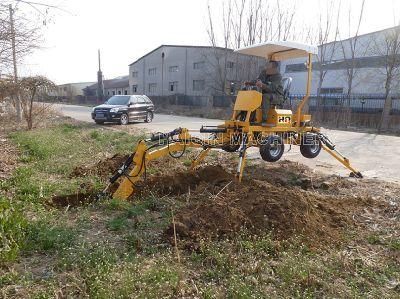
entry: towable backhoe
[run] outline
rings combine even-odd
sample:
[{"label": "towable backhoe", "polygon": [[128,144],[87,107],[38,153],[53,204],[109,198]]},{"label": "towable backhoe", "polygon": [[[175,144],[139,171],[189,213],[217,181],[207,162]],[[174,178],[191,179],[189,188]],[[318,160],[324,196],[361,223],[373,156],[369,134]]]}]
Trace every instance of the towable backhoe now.
[{"label": "towable backhoe", "polygon": [[[262,123],[262,94],[252,82],[248,82],[243,89],[238,92],[231,119],[217,126],[202,126],[199,130],[206,138],[190,134],[188,129],[178,128],[170,132],[153,134],[149,139],[139,141],[129,157],[110,179],[109,186],[119,181],[118,187],[112,196],[119,199],[127,199],[138,189],[138,182],[142,176],[146,177],[146,169],[149,162],[155,159],[169,155],[175,158],[181,157],[187,148],[197,148],[201,149],[200,153],[192,162],[191,168],[194,169],[207,155],[211,149],[221,149],[227,152],[238,152],[239,160],[236,172],[237,181],[241,181],[245,164],[247,148],[258,147],[262,159],[268,162],[276,162],[281,158],[284,152],[285,144],[292,146],[299,146],[301,154],[308,159],[317,157],[322,148],[351,171],[350,176],[361,178],[362,174],[351,165],[349,159],[336,150],[335,146],[321,130],[311,125],[311,116],[302,113],[304,107],[308,100],[310,95],[312,68],[312,55],[318,54],[318,47],[294,42],[283,41],[281,42],[268,42],[239,49],[235,51],[244,54],[263,57],[272,60],[279,61],[301,57],[307,57],[307,82],[306,93],[294,112],[274,106],[268,110],[266,123]],[[291,79],[284,79],[284,96],[287,97]]]}]

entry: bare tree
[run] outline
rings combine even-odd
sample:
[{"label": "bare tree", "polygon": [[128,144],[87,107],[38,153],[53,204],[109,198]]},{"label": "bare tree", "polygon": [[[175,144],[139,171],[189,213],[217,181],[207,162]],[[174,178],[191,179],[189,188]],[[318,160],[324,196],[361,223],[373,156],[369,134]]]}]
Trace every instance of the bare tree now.
[{"label": "bare tree", "polygon": [[380,121],[378,127],[379,132],[380,131],[389,129],[390,121],[390,114],[392,107],[392,93],[395,86],[400,79],[400,25],[397,26],[386,31],[383,38],[374,38],[374,44],[372,48],[372,54],[382,58],[382,63],[383,67],[381,72],[383,76],[384,80],[383,79],[385,94],[385,101]]},{"label": "bare tree", "polygon": [[[50,17],[49,9],[56,9],[63,10],[56,6],[49,4],[25,0],[9,0],[8,4],[0,3],[0,67],[0,75],[12,73],[15,83],[18,83],[18,67],[22,62],[24,57],[32,53],[35,49],[39,48],[41,35],[41,28],[46,25]],[[17,113],[17,120],[21,120],[21,106],[20,99],[18,94],[14,94],[12,100]]]},{"label": "bare tree", "polygon": [[[349,38],[344,40],[340,40],[340,44],[344,61],[345,69],[345,73],[347,85],[347,95],[350,96],[352,92],[354,81],[358,71],[356,65],[356,56],[363,56],[368,50],[368,45],[364,45],[360,46],[359,33],[363,18],[364,11],[366,0],[362,0],[360,9],[359,10],[360,12],[358,16],[354,34],[351,31],[353,27],[352,25],[352,21],[354,18],[353,11],[350,6],[348,13],[348,22]],[[359,53],[360,49],[362,49],[363,53]]]},{"label": "bare tree", "polygon": [[208,8],[209,27],[207,30],[210,42],[214,49],[212,56],[204,55],[204,58],[207,63],[207,68],[206,72],[209,78],[207,87],[217,94],[226,94],[227,70],[227,65],[228,57],[231,51],[230,47],[231,41],[231,32],[232,21],[231,23],[233,5],[232,4],[232,0],[227,1],[229,2],[223,4],[223,9],[222,22],[223,28],[222,43],[222,47],[217,47],[217,38],[212,17],[213,16],[209,5]]},{"label": "bare tree", "polygon": [[[316,56],[317,62],[318,62],[316,70],[318,74],[318,81],[317,94],[319,97],[324,80],[329,69],[329,66],[334,60],[337,48],[337,39],[339,31],[338,28],[339,22],[340,4],[336,9],[337,11],[335,12],[335,1],[332,0],[326,8],[326,11],[320,10],[318,22],[317,34],[313,35],[312,33],[307,34],[312,41],[312,43],[319,44],[319,52]],[[315,36],[314,40],[311,39]]]},{"label": "bare tree", "polygon": [[[293,6],[285,7],[277,0],[230,0],[223,3],[222,15],[218,17],[218,22],[214,22],[214,18],[210,4],[208,6],[208,25],[207,32],[210,44],[215,48],[214,55],[205,58],[210,66],[209,75],[215,79],[211,87],[217,94],[226,94],[228,79],[234,79],[234,81],[241,81],[244,79],[249,79],[248,75],[255,76],[259,69],[259,59],[244,59],[233,53],[229,48],[237,48],[272,39],[285,40],[295,36],[294,31],[295,14],[296,10]],[[236,74],[231,74],[231,68],[227,66],[233,63],[236,63]],[[222,23],[221,30],[214,25]],[[247,68],[247,73],[242,70]],[[239,64],[242,66],[238,69]]]},{"label": "bare tree", "polygon": [[[32,25],[21,13],[21,15],[17,14],[17,5],[8,4],[8,14],[5,13],[4,6],[1,6],[1,14],[0,14],[2,26],[0,37],[0,58],[3,73],[10,69],[12,70],[13,78],[16,83],[18,80],[18,64],[25,56],[29,54],[38,47],[39,32],[37,27]],[[20,102],[18,94],[15,94],[13,99],[14,107],[16,108],[17,116],[17,120],[21,121],[21,111]]]},{"label": "bare tree", "polygon": [[25,121],[26,121],[28,130],[31,130],[33,127],[34,121],[40,120],[40,118],[49,108],[51,104],[48,104],[40,100],[47,96],[51,91],[55,90],[56,86],[53,82],[46,78],[41,76],[37,76],[33,77],[26,77],[21,79],[18,83],[18,87],[21,98],[21,105]]},{"label": "bare tree", "polygon": [[24,119],[26,122],[28,130],[32,129],[36,121],[41,121],[48,111],[49,111],[51,104],[45,102],[50,93],[55,90],[56,86],[52,81],[42,76],[28,77],[24,77],[15,82],[13,76],[0,78],[0,102],[6,101],[8,99],[13,98],[17,93],[20,97],[21,105],[21,109]]}]

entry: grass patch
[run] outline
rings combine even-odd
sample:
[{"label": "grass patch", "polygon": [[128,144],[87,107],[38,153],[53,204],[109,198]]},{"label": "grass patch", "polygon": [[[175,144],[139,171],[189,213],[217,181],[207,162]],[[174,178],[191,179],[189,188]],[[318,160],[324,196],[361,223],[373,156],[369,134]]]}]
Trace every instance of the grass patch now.
[{"label": "grass patch", "polygon": [[[63,124],[52,128],[13,133],[12,138],[20,147],[22,164],[11,177],[0,184],[0,192],[11,194],[13,198],[0,197],[0,260],[9,263],[8,267],[0,268],[0,293],[8,297],[35,298],[50,298],[61,295],[56,293],[61,289],[65,298],[87,297],[94,298],[129,298],[133,296],[141,298],[251,298],[354,298],[371,297],[398,298],[398,288],[391,285],[400,280],[399,264],[389,256],[396,255],[400,247],[399,238],[387,237],[381,232],[361,235],[367,247],[383,251],[381,255],[371,254],[367,260],[360,257],[360,252],[349,247],[327,249],[323,251],[314,250],[300,243],[302,239],[278,240],[268,232],[253,235],[251,231],[244,230],[236,235],[212,241],[200,239],[195,251],[187,251],[183,240],[177,239],[180,250],[180,264],[173,246],[163,233],[171,221],[171,209],[177,211],[188,203],[187,195],[171,197],[144,196],[132,202],[111,200],[76,208],[63,208],[58,210],[48,206],[45,202],[54,195],[76,194],[89,186],[95,191],[103,188],[106,179],[92,176],[76,177],[69,176],[76,166],[90,164],[116,153],[130,153],[139,136],[93,128],[89,125],[75,125]],[[186,159],[182,164],[189,165],[190,160]]]},{"label": "grass patch", "polygon": [[21,205],[5,198],[0,196],[0,262],[6,261],[10,261],[16,259],[21,249],[23,241],[25,237],[25,230],[27,225],[27,221],[23,214],[22,210]]},{"label": "grass patch", "polygon": [[125,228],[126,228],[128,222],[127,218],[123,216],[120,216],[108,221],[107,226],[107,228],[111,230],[112,231],[119,231]]},{"label": "grass patch", "polygon": [[22,154],[21,161],[26,165],[19,168],[9,180],[1,187],[6,190],[14,189],[18,199],[28,201],[40,201],[54,194],[60,195],[79,192],[80,186],[90,186],[95,190],[100,190],[104,183],[103,179],[96,176],[87,176],[76,178],[69,177],[75,167],[93,164],[107,155],[118,153],[124,154],[129,153],[140,136],[134,137],[126,133],[105,130],[99,131],[88,125],[80,125],[62,124],[53,128],[35,130],[27,132],[23,131],[12,133],[10,137],[20,147]]},{"label": "grass patch", "polygon": [[77,233],[74,229],[70,227],[60,226],[54,226],[49,223],[42,221],[38,221],[30,224],[27,231],[27,235],[25,243],[25,251],[37,251],[41,252],[53,250],[63,250],[73,245],[76,239]]}]

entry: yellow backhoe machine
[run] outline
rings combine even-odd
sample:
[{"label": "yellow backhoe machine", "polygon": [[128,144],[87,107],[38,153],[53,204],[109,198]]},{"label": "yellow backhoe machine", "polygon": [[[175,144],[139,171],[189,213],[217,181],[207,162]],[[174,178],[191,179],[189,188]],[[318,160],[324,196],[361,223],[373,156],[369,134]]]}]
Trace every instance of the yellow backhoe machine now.
[{"label": "yellow backhoe machine", "polygon": [[[175,158],[181,157],[187,148],[197,148],[201,149],[200,153],[192,162],[193,169],[204,159],[211,149],[220,149],[230,152],[238,152],[239,158],[236,176],[238,181],[241,181],[246,159],[246,150],[251,147],[258,147],[262,159],[269,162],[276,162],[283,156],[285,144],[300,147],[301,154],[307,158],[316,158],[322,148],[351,171],[350,175],[361,178],[362,174],[351,165],[349,159],[336,150],[335,146],[321,130],[311,125],[311,115],[303,114],[303,109],[309,99],[310,93],[312,73],[312,55],[319,53],[317,47],[301,43],[284,41],[280,42],[268,42],[247,47],[236,50],[238,53],[262,57],[271,60],[279,61],[307,56],[307,80],[306,93],[294,112],[273,106],[268,110],[266,123],[262,123],[262,93],[249,83],[238,92],[231,119],[217,126],[202,126],[198,132],[206,134],[207,138],[201,138],[197,135],[191,135],[188,129],[182,128],[175,129],[171,132],[154,134],[148,139],[139,141],[129,157],[110,179],[110,186],[119,180],[119,186],[113,194],[113,198],[126,199],[132,195],[138,187],[138,182],[142,176],[146,176],[146,168],[149,162],[158,158],[169,155]],[[290,83],[290,79],[285,79],[284,96],[287,96]]]}]

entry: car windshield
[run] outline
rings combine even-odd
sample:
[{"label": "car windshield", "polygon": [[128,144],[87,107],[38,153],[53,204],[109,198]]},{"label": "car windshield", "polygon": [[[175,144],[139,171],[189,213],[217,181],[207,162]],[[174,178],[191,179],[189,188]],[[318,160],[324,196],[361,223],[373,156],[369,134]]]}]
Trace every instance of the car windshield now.
[{"label": "car windshield", "polygon": [[114,96],[107,100],[106,104],[111,105],[127,105],[129,101],[130,97],[131,96]]}]

